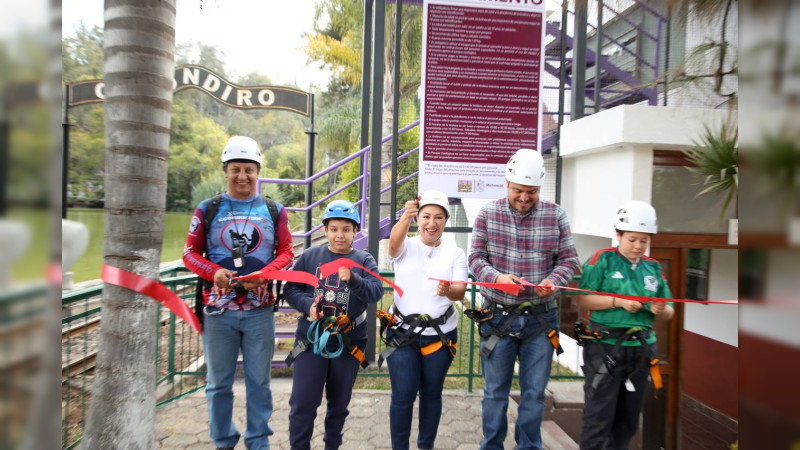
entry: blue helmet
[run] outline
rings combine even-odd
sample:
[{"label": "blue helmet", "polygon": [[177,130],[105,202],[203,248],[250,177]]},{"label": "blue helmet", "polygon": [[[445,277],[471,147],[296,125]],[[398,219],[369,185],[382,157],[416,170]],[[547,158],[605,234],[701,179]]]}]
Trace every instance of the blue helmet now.
[{"label": "blue helmet", "polygon": [[347,219],[353,221],[360,229],[360,215],[358,210],[353,203],[345,200],[336,200],[330,203],[329,203],[322,218],[322,223],[326,226],[329,219]]}]

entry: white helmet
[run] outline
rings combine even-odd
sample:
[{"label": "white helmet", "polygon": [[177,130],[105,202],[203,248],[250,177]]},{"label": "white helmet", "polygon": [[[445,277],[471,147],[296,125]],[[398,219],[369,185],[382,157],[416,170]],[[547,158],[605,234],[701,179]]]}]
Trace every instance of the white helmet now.
[{"label": "white helmet", "polygon": [[655,209],[648,203],[641,201],[628,201],[617,211],[614,222],[615,228],[619,231],[630,231],[648,233],[653,234],[657,234],[657,219]]},{"label": "white helmet", "polygon": [[545,176],[545,171],[543,158],[539,152],[531,149],[519,149],[509,160],[506,166],[506,180],[515,183],[527,186],[542,186]]},{"label": "white helmet", "polygon": [[443,193],[439,191],[433,190],[427,190],[420,194],[419,207],[420,211],[424,206],[431,205],[435,205],[439,206],[444,209],[445,215],[448,220],[450,216],[450,212],[448,202],[448,197]]},{"label": "white helmet", "polygon": [[234,136],[229,139],[222,152],[221,161],[225,163],[231,160],[245,160],[254,162],[261,165],[262,161],[262,154],[256,141],[251,138],[243,136]]}]

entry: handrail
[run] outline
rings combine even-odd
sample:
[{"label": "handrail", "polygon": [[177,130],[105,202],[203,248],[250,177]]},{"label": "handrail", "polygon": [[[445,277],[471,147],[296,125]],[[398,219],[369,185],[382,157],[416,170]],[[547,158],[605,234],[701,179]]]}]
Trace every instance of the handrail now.
[{"label": "handrail", "polygon": [[[605,32],[600,32],[603,38],[615,43],[624,51],[656,71],[657,67],[650,63],[640,55],[629,49],[619,41]],[[603,4],[604,9],[605,8],[611,9],[614,14],[620,17],[635,29],[656,43],[660,40],[658,37],[652,35],[642,27],[634,23],[624,16],[620,14],[608,5]],[[633,0],[637,5],[644,6],[658,18],[659,22],[667,22],[665,18],[637,0]],[[596,31],[597,27],[591,23],[587,23],[587,26]],[[568,9],[568,13],[574,16],[575,12]],[[601,55],[596,55],[596,60],[603,56]]]},{"label": "handrail", "polygon": [[[365,163],[370,154],[371,145],[368,145],[317,173],[305,179],[288,179],[258,178],[259,191],[262,184],[267,183],[297,185],[306,185],[312,183],[323,176],[360,157],[364,157]],[[367,180],[369,176],[369,168],[365,165],[358,176],[312,203],[302,207],[286,207],[287,211],[309,214],[311,210],[326,202],[332,197],[359,182]],[[291,233],[294,238],[307,238],[323,227],[319,224],[301,233]],[[361,221],[365,220],[365,193],[362,188],[359,200],[353,203],[357,206],[361,205]],[[417,120],[396,131],[398,136],[418,126],[421,122]],[[419,147],[417,147],[398,157],[398,162],[405,159],[419,151]],[[381,142],[385,143],[394,137],[393,133],[382,138]],[[388,167],[393,163],[390,161],[381,165],[381,169]],[[406,177],[396,184],[402,184],[411,177]],[[390,188],[385,188],[381,192],[385,192]],[[364,182],[363,187],[368,183]]]},{"label": "handrail", "polygon": [[[633,22],[625,16],[621,14],[617,11],[609,6],[605,3],[603,3],[602,7],[611,11],[616,17],[621,19],[633,27],[638,29],[642,33],[649,38],[654,41],[658,41],[658,38],[652,35],[643,28]],[[665,19],[657,18],[660,21],[665,21]]]},{"label": "handrail", "polygon": [[[258,178],[259,186],[264,183],[287,184],[305,185],[310,183],[325,175],[360,156],[371,149],[371,144],[357,151],[318,173],[311,176],[311,177],[299,180],[297,179],[286,179]],[[411,129],[419,125],[420,121],[417,120],[397,131],[397,135],[402,134]],[[384,143],[388,142],[394,135],[393,133],[382,138],[381,142]]]}]

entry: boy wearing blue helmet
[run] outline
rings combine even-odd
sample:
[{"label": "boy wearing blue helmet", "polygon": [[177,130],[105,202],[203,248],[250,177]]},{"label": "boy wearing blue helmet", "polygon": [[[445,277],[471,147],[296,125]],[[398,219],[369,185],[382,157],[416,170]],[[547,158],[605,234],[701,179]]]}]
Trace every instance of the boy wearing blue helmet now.
[{"label": "boy wearing blue helmet", "polygon": [[[309,449],[316,414],[325,390],[327,402],[324,438],[326,449],[335,449],[342,445],[342,432],[353,387],[360,364],[366,365],[363,352],[367,339],[365,322],[367,303],[378,303],[383,293],[382,282],[358,267],[351,268],[342,265],[337,272],[321,280],[316,289],[306,284],[288,283],[283,291],[288,303],[303,314],[298,320],[294,348],[286,363],[294,365],[289,421],[290,445],[292,449]],[[294,265],[294,269],[320,276],[320,266],[345,257],[373,272],[378,272],[377,263],[369,253],[351,248],[360,224],[359,211],[350,201],[338,200],[328,204],[322,219],[328,244],[306,249]]]}]

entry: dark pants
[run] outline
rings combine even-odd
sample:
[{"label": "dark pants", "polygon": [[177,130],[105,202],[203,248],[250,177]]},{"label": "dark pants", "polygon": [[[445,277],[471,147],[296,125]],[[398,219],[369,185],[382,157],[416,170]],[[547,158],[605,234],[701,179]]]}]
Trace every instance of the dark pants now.
[{"label": "dark pants", "polygon": [[[440,340],[438,335],[417,337],[414,345],[407,345],[396,349],[387,359],[391,383],[390,427],[392,446],[394,450],[408,449],[412,423],[413,407],[419,392],[419,431],[417,445],[419,449],[433,449],[442,411],[442,392],[446,374],[454,358],[445,344],[435,352],[424,356],[420,352],[420,348]],[[457,331],[453,330],[445,335],[455,343],[457,339]]]},{"label": "dark pants", "polygon": [[[596,342],[589,342],[584,346],[585,402],[580,441],[580,449],[585,450],[605,450],[628,449],[630,441],[637,431],[641,411],[643,407],[645,391],[649,380],[649,371],[642,361],[645,351],[641,346],[622,346],[615,361],[618,366],[611,372],[603,375],[599,385],[593,390],[592,385],[606,354],[612,354],[615,345]],[[632,385],[633,392],[629,389]]]},{"label": "dark pants", "polygon": [[334,359],[327,359],[314,354],[310,351],[305,351],[296,358],[293,365],[293,386],[290,398],[289,433],[291,449],[309,449],[318,408],[321,403],[323,391],[325,389],[327,404],[324,438],[326,449],[337,449],[342,443],[342,432],[345,420],[349,413],[348,407],[360,363],[352,356],[346,353]]}]

